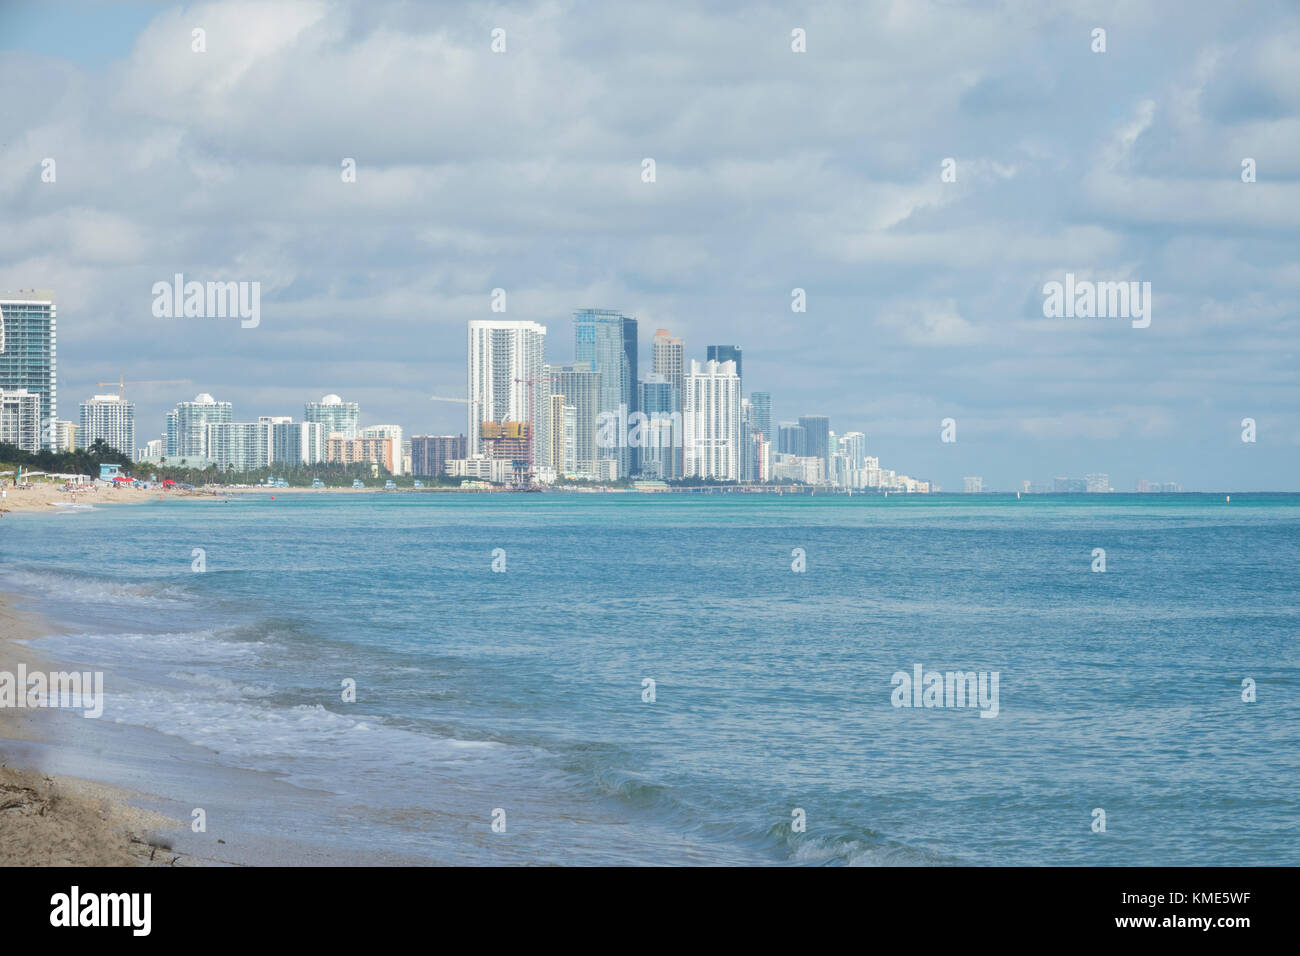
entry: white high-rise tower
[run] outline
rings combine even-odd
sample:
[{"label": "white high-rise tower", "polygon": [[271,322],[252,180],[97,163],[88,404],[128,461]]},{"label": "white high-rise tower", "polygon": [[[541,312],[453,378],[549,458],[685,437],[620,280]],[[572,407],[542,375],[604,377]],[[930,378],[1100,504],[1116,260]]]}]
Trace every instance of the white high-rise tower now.
[{"label": "white high-rise tower", "polygon": [[467,452],[471,457],[485,452],[480,429],[483,422],[523,422],[529,425],[529,439],[534,450],[533,465],[544,465],[546,443],[541,440],[547,419],[546,401],[549,391],[543,369],[546,326],[530,321],[472,320],[468,324],[468,415]]}]

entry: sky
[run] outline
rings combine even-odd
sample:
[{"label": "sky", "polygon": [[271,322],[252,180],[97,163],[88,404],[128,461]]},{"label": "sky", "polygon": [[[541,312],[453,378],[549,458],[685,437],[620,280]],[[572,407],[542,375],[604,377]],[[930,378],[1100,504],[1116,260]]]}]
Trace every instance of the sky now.
[{"label": "sky", "polygon": [[[234,403],[235,420],[293,414],[328,392],[361,404],[362,424],[399,423],[408,435],[464,432],[465,406],[429,398],[465,395],[466,321],[498,317],[546,324],[548,362],[573,360],[572,311],[593,306],[637,316],[643,374],[655,328],[668,328],[699,361],[710,343],[743,346],[745,391],[771,391],[777,420],[825,413],[836,432],[862,431],[882,465],[957,491],[968,474],[997,489],[1102,471],[1120,492],[1142,479],[1179,482],[1187,490],[1300,490],[1300,308],[1300,7],[1288,2],[856,2],[811,4],[260,2],[0,2],[0,290],[55,289],[59,308],[59,417],[73,420],[98,381],[188,379],[189,384],[127,386],[137,406],[137,444],[162,434],[166,409],[203,391]],[[1151,325],[1138,329],[1126,318],[1046,318],[1043,287],[1070,274],[1080,280],[1151,283]],[[179,273],[188,280],[260,282],[261,320],[155,317],[153,285]],[[496,288],[506,290],[506,314],[490,311]],[[792,289],[804,289],[807,311],[792,312]],[[956,421],[956,442],[940,440],[945,418]],[[1256,421],[1256,441],[1242,442],[1244,418]],[[356,160],[355,182],[344,182],[343,160]]]}]

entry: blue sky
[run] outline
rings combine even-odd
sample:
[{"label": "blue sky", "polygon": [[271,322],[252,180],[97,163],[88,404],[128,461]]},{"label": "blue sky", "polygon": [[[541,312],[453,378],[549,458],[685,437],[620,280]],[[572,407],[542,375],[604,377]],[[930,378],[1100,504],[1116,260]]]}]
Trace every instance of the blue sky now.
[{"label": "blue sky", "polygon": [[[1189,489],[1300,489],[1296,362],[1300,332],[1300,13],[1289,3],[836,3],[807,6],[278,2],[252,3],[1,3],[0,288],[54,288],[60,297],[60,416],[70,418],[98,380],[191,378],[193,385],[135,388],[140,443],[162,430],[165,409],[201,390],[235,403],[236,418],[292,413],[329,391],[360,402],[366,423],[400,423],[408,433],[463,431],[463,408],[427,396],[464,394],[465,321],[488,316],[492,288],[508,290],[508,317],[546,323],[550,361],[572,359],[571,311],[614,307],[639,317],[644,359],[655,327],[682,336],[693,359],[717,342],[745,347],[745,389],[772,391],[777,419],[827,413],[836,431],[862,430],[882,464],[959,490],[962,475],[983,475],[987,488],[1106,471],[1119,491],[1141,478],[1178,481]],[[261,281],[262,324],[153,317],[151,286],[179,271],[191,279]],[[1152,283],[1152,324],[1043,317],[1043,286],[1065,276]],[[940,442],[940,420],[957,419],[957,443]],[[1259,423],[1256,444],[1239,441],[1244,417]],[[341,182],[342,158],[357,159],[357,182]],[[793,288],[806,289],[808,312],[790,312]],[[793,28],[806,30],[807,53],[791,52]],[[56,182],[41,182],[42,159],[56,159]],[[506,53],[490,51],[495,27],[506,30]],[[192,29],[206,30],[206,53],[192,52]],[[1255,159],[1257,182],[1242,183],[1241,162]],[[641,181],[643,158],[655,158],[656,182]],[[941,181],[941,162],[955,159],[957,182]],[[1096,27],[1106,29],[1106,52],[1091,50]]]}]

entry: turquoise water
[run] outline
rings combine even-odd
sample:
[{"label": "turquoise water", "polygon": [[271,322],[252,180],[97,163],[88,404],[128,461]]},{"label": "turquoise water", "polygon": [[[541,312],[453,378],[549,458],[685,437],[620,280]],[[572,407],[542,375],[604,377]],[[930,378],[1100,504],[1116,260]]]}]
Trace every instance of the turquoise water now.
[{"label": "turquoise water", "polygon": [[[69,631],[38,642],[46,655],[107,671],[106,721],[164,732],[214,763],[272,772],[319,797],[305,821],[269,805],[248,807],[246,825],[364,854],[379,849],[440,863],[1300,864],[1300,737],[1296,638],[1300,630],[1300,495],[1130,496],[776,498],[753,496],[395,494],[249,496],[228,503],[172,501],[38,517],[9,515],[0,524],[0,589],[25,594]],[[998,716],[988,720],[975,708],[893,707],[893,673],[926,670],[999,672]],[[1106,833],[1092,833],[1094,807],[1106,810]],[[1106,549],[1106,573],[1093,573],[1093,548]],[[343,680],[356,680],[356,703],[341,700]],[[1245,678],[1255,680],[1258,700],[1242,702]],[[192,571],[194,548],[205,550],[206,571]],[[793,549],[804,549],[806,571],[792,571]],[[805,811],[806,832],[791,830],[795,808]],[[492,832],[495,809],[505,810],[506,832]],[[655,701],[643,701],[644,679],[655,681]],[[492,571],[496,548],[504,549],[505,571]]]}]

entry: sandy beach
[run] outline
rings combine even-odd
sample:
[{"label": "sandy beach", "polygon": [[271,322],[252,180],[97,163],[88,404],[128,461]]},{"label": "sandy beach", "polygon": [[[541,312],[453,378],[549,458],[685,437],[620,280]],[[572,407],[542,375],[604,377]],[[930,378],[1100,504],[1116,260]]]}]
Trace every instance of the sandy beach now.
[{"label": "sandy beach", "polygon": [[[41,710],[0,708],[0,866],[61,866],[181,865],[186,861],[168,848],[170,841],[161,835],[182,826],[181,822],[131,804],[132,793],[77,778],[44,774],[39,768],[11,766],[17,741],[41,741],[43,718],[49,714]],[[51,669],[23,641],[38,637],[47,625],[14,605],[21,602],[14,595],[0,594],[0,670],[13,674],[21,663],[30,671]]]},{"label": "sandy beach", "polygon": [[4,496],[0,501],[0,516],[9,512],[54,511],[60,508],[78,505],[129,504],[142,503],[164,495],[160,491],[117,488],[105,485],[87,484],[83,489],[73,492],[63,490],[63,486],[49,482],[33,482],[25,488],[6,483],[3,488]]}]

